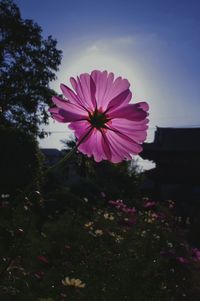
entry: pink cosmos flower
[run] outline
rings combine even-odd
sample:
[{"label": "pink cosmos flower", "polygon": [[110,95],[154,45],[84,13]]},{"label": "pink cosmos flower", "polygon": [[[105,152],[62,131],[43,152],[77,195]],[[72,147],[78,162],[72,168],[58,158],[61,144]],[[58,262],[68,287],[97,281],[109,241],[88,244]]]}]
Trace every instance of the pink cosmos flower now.
[{"label": "pink cosmos flower", "polygon": [[134,104],[129,103],[132,97],[132,93],[129,89],[130,85],[127,79],[118,78],[114,79],[114,74],[106,71],[102,71],[95,70],[90,74],[86,73],[82,74],[76,79],[71,76],[70,81],[74,91],[64,84],[61,84],[61,89],[66,99],[56,96],[52,97],[53,103],[57,106],[49,110],[55,120],[65,123],[70,123],[69,128],[74,130],[77,141],[77,146],[80,152],[84,153],[89,157],[93,156],[96,162],[107,160],[116,163],[120,162],[125,159],[131,159],[131,154],[136,155],[142,151],[142,144],[146,138],[147,126],[148,121],[147,117],[148,105],[145,101]]}]

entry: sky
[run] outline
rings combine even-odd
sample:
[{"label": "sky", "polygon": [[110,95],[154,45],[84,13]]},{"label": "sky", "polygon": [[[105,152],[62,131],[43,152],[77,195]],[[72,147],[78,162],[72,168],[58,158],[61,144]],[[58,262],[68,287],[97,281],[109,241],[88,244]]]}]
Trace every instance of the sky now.
[{"label": "sky", "polygon": [[[69,84],[69,78],[95,69],[112,71],[117,76],[125,77],[130,81],[133,94],[133,102],[146,101],[150,104],[150,121],[147,142],[152,142],[156,126],[165,127],[189,127],[200,126],[200,11],[200,0],[194,0],[78,0],[74,1],[64,0],[16,0],[23,18],[35,20],[42,28],[44,38],[51,34],[58,42],[58,48],[63,51],[63,59],[55,82],[50,85],[60,94],[60,83]],[[68,138],[71,132],[67,128],[66,124],[61,124],[51,121],[47,129],[53,133],[47,138],[39,142],[41,147],[62,148],[60,140]]]}]

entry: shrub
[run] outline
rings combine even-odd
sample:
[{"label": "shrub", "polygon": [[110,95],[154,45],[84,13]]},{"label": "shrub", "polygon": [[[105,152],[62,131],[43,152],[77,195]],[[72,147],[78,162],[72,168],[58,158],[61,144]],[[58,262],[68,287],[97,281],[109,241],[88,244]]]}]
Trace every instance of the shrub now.
[{"label": "shrub", "polygon": [[38,144],[36,140],[32,135],[28,134],[21,130],[16,128],[0,126],[0,166],[0,176],[1,180],[0,185],[0,193],[4,193],[7,192],[11,193],[17,190],[23,190],[29,188],[38,188],[41,180],[42,174],[42,155],[38,147]]}]

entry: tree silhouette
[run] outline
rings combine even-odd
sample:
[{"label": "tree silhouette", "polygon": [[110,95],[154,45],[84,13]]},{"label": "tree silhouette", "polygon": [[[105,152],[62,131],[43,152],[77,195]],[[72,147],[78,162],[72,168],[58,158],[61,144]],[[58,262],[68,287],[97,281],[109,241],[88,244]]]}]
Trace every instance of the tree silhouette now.
[{"label": "tree silhouette", "polygon": [[1,123],[8,125],[13,125],[36,135],[40,134],[39,125],[43,123],[48,124],[48,115],[46,110],[46,106],[51,103],[51,96],[56,93],[49,87],[49,83],[56,78],[55,74],[61,61],[62,52],[56,48],[57,41],[50,36],[46,40],[42,36],[42,30],[40,26],[32,20],[22,20],[20,11],[16,4],[11,0],[0,0],[0,23],[1,25],[0,32],[0,104],[1,110],[0,115]]}]

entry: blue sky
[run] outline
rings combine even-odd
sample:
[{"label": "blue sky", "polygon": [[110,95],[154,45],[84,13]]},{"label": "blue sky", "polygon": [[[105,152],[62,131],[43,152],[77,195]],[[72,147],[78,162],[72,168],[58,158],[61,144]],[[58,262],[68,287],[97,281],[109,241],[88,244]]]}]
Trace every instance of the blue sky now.
[{"label": "blue sky", "polygon": [[[57,81],[51,84],[59,93],[59,86],[60,82],[68,83],[70,75],[77,75],[82,72],[88,72],[94,69],[106,69],[129,79],[134,96],[133,101],[136,102],[142,100],[148,101],[150,105],[150,126],[148,141],[152,141],[154,131],[156,126],[191,126],[200,125],[200,12],[200,0],[194,0],[135,0],[103,0],[99,1],[83,0],[70,1],[66,0],[49,1],[29,0],[17,0],[16,2],[20,8],[23,18],[34,19],[43,29],[43,36],[51,35],[58,40],[58,47],[63,50],[63,58]],[[49,138],[41,142],[42,147],[61,147],[59,140],[65,138],[70,131],[66,130],[66,125],[51,123],[49,129],[54,132]],[[59,130],[63,133],[54,133]]]}]

